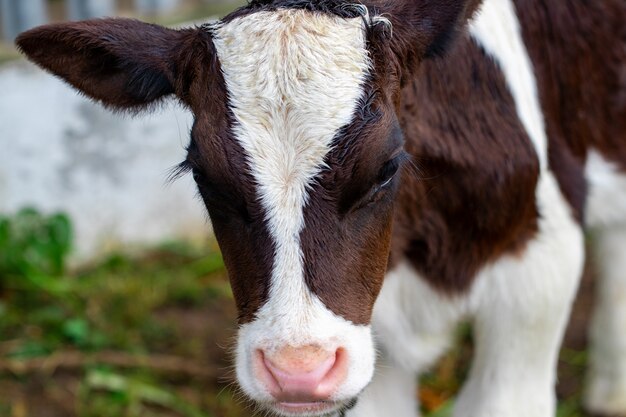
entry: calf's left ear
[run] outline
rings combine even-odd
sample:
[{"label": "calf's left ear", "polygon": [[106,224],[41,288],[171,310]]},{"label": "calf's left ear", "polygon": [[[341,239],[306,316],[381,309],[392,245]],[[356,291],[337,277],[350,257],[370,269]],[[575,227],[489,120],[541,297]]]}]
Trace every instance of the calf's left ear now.
[{"label": "calf's left ear", "polygon": [[130,19],[100,19],[94,20],[47,25],[35,28],[21,34],[16,41],[19,49],[38,65],[60,77],[85,94],[111,108],[121,110],[139,110],[164,97],[176,92],[176,79],[179,75],[181,50],[188,39],[192,36],[195,29],[175,30]]}]

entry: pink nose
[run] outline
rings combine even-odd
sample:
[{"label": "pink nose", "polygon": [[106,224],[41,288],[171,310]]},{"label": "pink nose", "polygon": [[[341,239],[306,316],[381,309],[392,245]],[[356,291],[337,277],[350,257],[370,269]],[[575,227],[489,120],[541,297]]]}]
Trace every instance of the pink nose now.
[{"label": "pink nose", "polygon": [[345,378],[347,373],[347,354],[341,347],[334,352],[327,351],[317,346],[291,347],[287,346],[270,355],[258,350],[257,361],[257,367],[260,379],[264,382],[273,397],[277,400],[284,403],[310,403],[328,400]]}]

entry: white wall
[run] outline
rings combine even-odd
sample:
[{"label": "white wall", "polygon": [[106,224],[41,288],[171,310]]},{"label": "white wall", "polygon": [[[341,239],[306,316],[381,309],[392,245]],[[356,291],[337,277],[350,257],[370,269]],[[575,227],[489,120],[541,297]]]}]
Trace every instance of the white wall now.
[{"label": "white wall", "polygon": [[45,212],[60,210],[69,213],[75,225],[77,258],[85,258],[119,245],[145,245],[171,239],[198,239],[209,234],[210,229],[191,179],[187,176],[170,185],[166,184],[168,169],[184,159],[192,116],[172,103],[154,114],[133,119],[106,111],[77,94],[62,82],[24,62],[0,68],[0,213],[11,213],[25,206],[33,206]]}]

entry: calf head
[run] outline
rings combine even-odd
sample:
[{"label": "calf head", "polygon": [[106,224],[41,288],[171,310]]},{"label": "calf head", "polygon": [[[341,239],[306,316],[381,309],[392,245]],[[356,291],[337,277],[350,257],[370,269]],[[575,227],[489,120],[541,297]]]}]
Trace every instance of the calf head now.
[{"label": "calf head", "polygon": [[467,13],[466,1],[409,0],[361,5],[340,1],[256,0],[219,22],[191,29],[174,30],[127,19],[107,19],[45,26],[23,33],[16,42],[30,59],[59,76],[90,97],[113,109],[139,111],[173,94],[195,114],[186,160],[180,170],[191,170],[211,220],[227,266],[239,314],[240,327],[236,355],[238,383],[253,400],[282,415],[330,415],[352,403],[374,374],[375,350],[369,325],[372,309],[383,280],[389,251],[395,190],[398,186],[398,171],[404,161],[403,140],[396,116],[401,85],[425,57],[439,51]]}]

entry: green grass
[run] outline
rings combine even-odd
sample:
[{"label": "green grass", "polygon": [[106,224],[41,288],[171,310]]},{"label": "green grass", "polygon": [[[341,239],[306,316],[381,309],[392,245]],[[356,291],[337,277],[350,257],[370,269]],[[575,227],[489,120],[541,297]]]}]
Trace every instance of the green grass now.
[{"label": "green grass", "polygon": [[[45,216],[32,210],[25,210],[12,217],[0,217],[0,416],[21,417],[141,417],[145,416],[180,417],[247,417],[251,413],[234,399],[235,392],[224,380],[231,374],[228,350],[234,334],[236,313],[221,257],[214,241],[200,248],[181,243],[168,243],[150,249],[140,255],[117,253],[77,270],[67,270],[66,259],[72,248],[72,227],[63,214]],[[472,335],[468,325],[459,327],[455,348],[428,374],[422,377],[419,395],[425,417],[450,417],[454,398],[468,372],[472,349]],[[584,371],[587,357],[585,352],[567,348],[561,354],[562,380],[576,383],[573,392],[563,396],[557,417],[581,417],[579,383]]]}]

